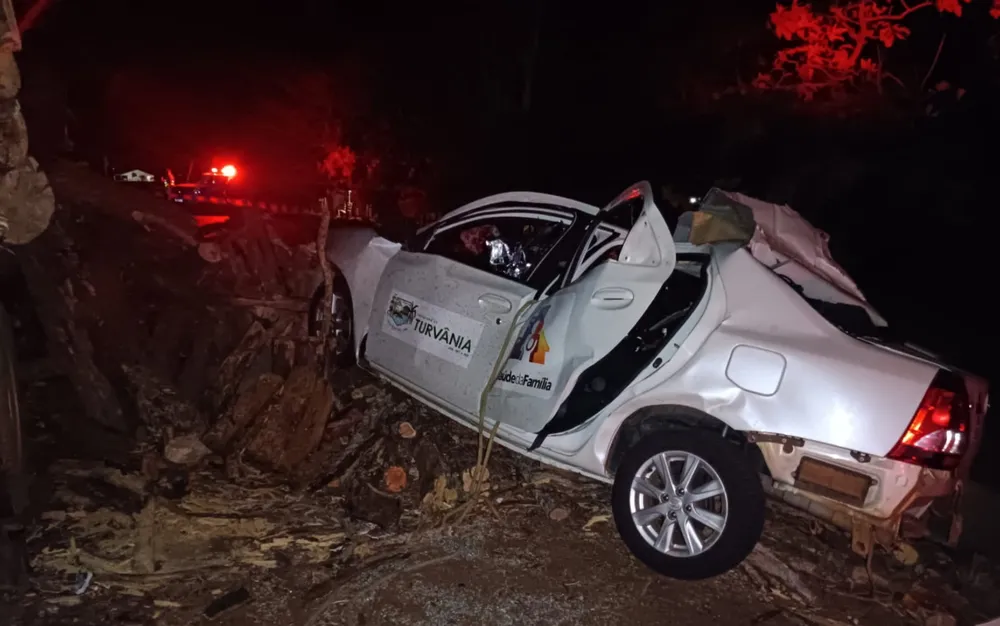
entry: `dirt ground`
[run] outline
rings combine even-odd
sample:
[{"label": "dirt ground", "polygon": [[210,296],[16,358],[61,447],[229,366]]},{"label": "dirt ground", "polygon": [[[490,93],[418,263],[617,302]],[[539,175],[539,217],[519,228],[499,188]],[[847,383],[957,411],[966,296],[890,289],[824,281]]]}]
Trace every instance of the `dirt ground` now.
[{"label": "dirt ground", "polygon": [[[846,534],[772,502],[763,541],[745,565],[707,582],[681,582],[657,576],[630,557],[610,521],[609,487],[552,470],[498,448],[489,465],[488,491],[463,521],[455,514],[470,497],[469,468],[475,466],[477,435],[388,391],[356,398],[371,408],[389,402],[385,435],[359,454],[351,470],[319,487],[296,485],[284,477],[210,457],[194,468],[165,466],[149,478],[150,449],[136,448],[129,463],[111,463],[79,454],[61,438],[34,424],[35,456],[46,460],[32,490],[43,495],[27,544],[34,577],[30,589],[0,591],[0,624],[15,626],[79,624],[361,625],[458,624],[717,624],[818,625],[977,624],[1000,613],[996,567],[980,555],[949,553],[929,544],[875,553],[869,574],[864,559],[849,552]],[[401,467],[406,476],[386,480],[392,466]]]}]

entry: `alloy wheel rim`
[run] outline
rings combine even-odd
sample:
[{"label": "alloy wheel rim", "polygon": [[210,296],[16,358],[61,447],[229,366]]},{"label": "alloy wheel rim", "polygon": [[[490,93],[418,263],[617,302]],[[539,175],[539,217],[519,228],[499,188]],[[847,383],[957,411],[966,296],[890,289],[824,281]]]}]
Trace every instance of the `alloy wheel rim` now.
[{"label": "alloy wheel rim", "polygon": [[686,558],[700,555],[713,547],[725,530],[729,510],[726,489],[717,471],[703,458],[686,451],[664,451],[646,460],[633,477],[629,498],[631,518],[640,535],[657,551],[672,557]]}]

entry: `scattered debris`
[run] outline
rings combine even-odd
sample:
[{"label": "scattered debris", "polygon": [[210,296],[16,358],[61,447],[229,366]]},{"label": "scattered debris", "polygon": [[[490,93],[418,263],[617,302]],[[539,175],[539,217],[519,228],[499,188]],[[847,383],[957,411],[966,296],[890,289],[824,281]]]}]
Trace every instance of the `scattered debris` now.
[{"label": "scattered debris", "polygon": [[[563,488],[574,489],[579,489],[582,485],[576,481],[574,477],[568,473],[558,473],[554,470],[543,470],[535,474],[530,483],[536,486],[552,484],[556,484]],[[588,483],[591,487],[594,483]]]},{"label": "scattered debris", "polygon": [[900,541],[893,547],[892,554],[897,560],[904,565],[909,566],[915,565],[919,561],[920,555],[914,547],[908,543]]},{"label": "scattered debris", "polygon": [[582,528],[583,531],[589,531],[595,525],[601,523],[607,523],[610,519],[610,514],[599,514],[591,517],[585,524]]},{"label": "scattered debris", "polygon": [[93,573],[88,571],[89,572],[83,572],[77,575],[77,585],[73,592],[77,595],[83,595],[88,589],[93,579]]},{"label": "scattered debris", "polygon": [[925,622],[925,626],[956,626],[957,622],[954,616],[946,613],[936,613],[930,616]]},{"label": "scattered debris", "polygon": [[789,591],[793,598],[805,605],[810,605],[816,603],[816,595],[803,581],[799,575],[771,550],[762,544],[758,544],[744,563],[744,569],[754,573],[749,574],[756,580],[770,580],[772,590],[783,587]]},{"label": "scattered debris", "polygon": [[183,606],[181,603],[173,601],[158,599],[154,599],[153,603],[154,607],[161,608],[180,608]]},{"label": "scattered debris", "polygon": [[466,493],[470,493],[474,490],[476,479],[481,482],[480,490],[484,492],[489,490],[489,485],[486,481],[490,478],[490,473],[488,467],[480,466],[476,466],[462,472],[462,479],[463,489]]},{"label": "scattered debris", "polygon": [[852,568],[850,578],[851,583],[860,587],[869,588],[873,586],[877,589],[886,589],[890,586],[889,582],[885,577],[878,574],[870,575],[866,566],[862,565],[857,565]]},{"label": "scattered debris", "polygon": [[397,493],[403,490],[407,485],[407,472],[401,467],[397,466],[393,466],[386,469],[384,480],[387,490],[391,493]]},{"label": "scattered debris", "polygon": [[[404,568],[390,572],[378,578],[359,589],[351,589],[351,585],[343,584],[320,603],[305,622],[305,626],[313,626],[322,618],[329,607],[336,603],[345,595],[348,590],[352,591],[352,599],[348,600],[349,605],[356,605],[359,599],[364,597],[367,591],[381,586],[401,574],[411,574],[423,569],[429,568],[454,559],[461,555],[450,554],[419,562]],[[389,557],[409,558],[409,553],[395,555]],[[386,559],[382,559],[378,564],[383,564]]]},{"label": "scattered debris", "polygon": [[380,490],[366,482],[355,486],[348,502],[349,513],[356,519],[372,523],[383,529],[388,529],[394,527],[400,519],[404,512],[402,498]]},{"label": "scattered debris", "polygon": [[368,384],[354,389],[351,393],[351,398],[355,400],[359,400],[374,396],[379,392],[379,388],[376,385]]},{"label": "scattered debris", "polygon": [[448,487],[448,477],[443,475],[436,478],[433,485],[433,490],[427,493],[421,501],[432,510],[443,510],[450,509],[458,499],[458,493],[456,489]]},{"label": "scattered debris", "polygon": [[173,463],[186,466],[193,466],[198,464],[207,456],[211,454],[211,450],[195,435],[183,435],[172,439],[164,446],[164,458]]},{"label": "scattered debris", "polygon": [[449,472],[437,445],[429,437],[423,437],[417,441],[413,451],[415,470],[419,478],[418,483],[418,492],[421,496],[425,495],[435,488],[435,481]]},{"label": "scattered debris", "polygon": [[558,507],[551,510],[549,514],[549,518],[554,521],[559,522],[563,521],[568,518],[570,514],[568,510],[564,508]]},{"label": "scattered debris", "polygon": [[249,601],[251,597],[249,592],[246,588],[242,586],[212,601],[203,611],[203,615],[210,620],[214,619],[224,612],[228,611]]},{"label": "scattered debris", "polygon": [[398,430],[401,437],[405,439],[412,439],[416,437],[417,433],[414,427],[408,422],[401,422]]}]

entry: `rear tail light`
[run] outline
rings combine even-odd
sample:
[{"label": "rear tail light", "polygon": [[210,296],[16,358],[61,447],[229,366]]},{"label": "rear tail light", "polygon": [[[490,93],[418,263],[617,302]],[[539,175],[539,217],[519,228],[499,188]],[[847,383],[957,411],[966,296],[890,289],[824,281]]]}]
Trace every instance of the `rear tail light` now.
[{"label": "rear tail light", "polygon": [[957,467],[969,444],[971,417],[968,397],[963,378],[941,370],[925,394],[906,431],[887,457],[936,469],[950,469]]}]

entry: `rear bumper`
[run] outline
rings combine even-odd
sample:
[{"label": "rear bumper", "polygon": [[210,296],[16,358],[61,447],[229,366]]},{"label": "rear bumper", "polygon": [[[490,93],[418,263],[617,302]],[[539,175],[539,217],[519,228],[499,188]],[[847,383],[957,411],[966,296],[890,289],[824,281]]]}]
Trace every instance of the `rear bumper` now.
[{"label": "rear bumper", "polygon": [[[961,519],[957,512],[963,482],[956,471],[933,470],[889,459],[858,454],[838,448],[812,442],[800,442],[796,445],[771,441],[757,441],[769,469],[772,480],[765,480],[765,489],[769,494],[809,513],[847,530],[856,532],[860,526],[875,531],[881,540],[891,542],[899,537],[910,538],[926,536],[933,531],[949,543],[956,542],[961,532]],[[807,477],[804,469],[811,465],[826,468],[822,479]],[[945,523],[943,529],[936,524],[933,530],[928,523],[933,509],[935,519]]]}]

